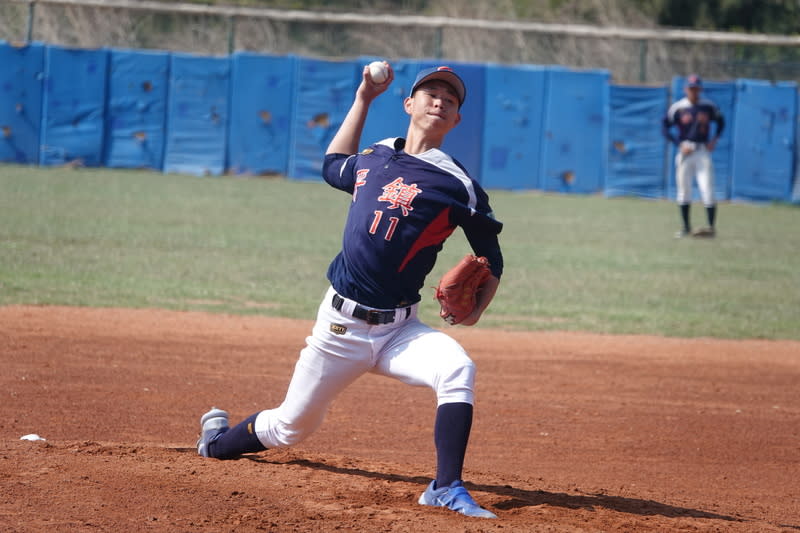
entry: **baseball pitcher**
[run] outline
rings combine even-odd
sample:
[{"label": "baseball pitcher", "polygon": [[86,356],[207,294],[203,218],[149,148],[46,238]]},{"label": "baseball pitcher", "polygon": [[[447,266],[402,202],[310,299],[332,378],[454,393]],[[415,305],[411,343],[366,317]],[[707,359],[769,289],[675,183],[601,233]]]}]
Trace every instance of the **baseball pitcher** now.
[{"label": "baseball pitcher", "polygon": [[474,325],[495,295],[504,266],[498,237],[503,225],[494,218],[485,192],[461,164],[440,149],[446,135],[459,124],[467,87],[449,66],[420,71],[402,105],[410,120],[405,138],[387,138],[358,152],[361,134],[371,102],[390,87],[395,74],[387,62],[387,80],[377,84],[365,66],[353,104],[327,150],[322,172],[327,183],[352,197],[339,252],[326,271],[330,286],[321,303],[313,330],[301,352],[283,402],[278,407],[257,412],[230,429],[226,412],[215,408],[202,416],[198,453],[203,456],[226,460],[244,453],[294,445],[318,429],[331,402],[350,384],[366,371],[390,377],[410,385],[430,387],[436,398],[434,441],[437,454],[436,476],[418,499],[421,505],[445,507],[471,517],[497,518],[495,514],[479,506],[463,486],[462,469],[473,417],[475,365],[455,339],[421,322],[417,316],[420,293],[444,243],[457,227],[461,227],[475,255],[470,254],[436,291],[446,322]]}]

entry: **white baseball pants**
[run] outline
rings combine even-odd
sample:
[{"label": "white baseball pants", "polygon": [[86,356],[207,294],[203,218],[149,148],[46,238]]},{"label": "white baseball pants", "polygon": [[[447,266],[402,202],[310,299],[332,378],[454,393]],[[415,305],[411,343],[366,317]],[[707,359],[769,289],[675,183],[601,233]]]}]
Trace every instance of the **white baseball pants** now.
[{"label": "white baseball pants", "polygon": [[714,174],[711,154],[704,145],[699,144],[694,151],[685,156],[678,151],[675,159],[676,169],[676,185],[677,189],[676,202],[682,205],[691,203],[692,197],[692,181],[695,177],[697,182],[703,204],[707,207],[715,205],[714,192]]},{"label": "white baseball pants", "polygon": [[370,372],[394,378],[410,385],[430,387],[436,393],[437,405],[459,402],[474,404],[475,366],[462,347],[451,337],[424,324],[417,317],[417,305],[413,306],[409,315],[399,311],[393,324],[371,325],[350,315],[356,302],[346,299],[340,311],[335,310],[331,303],[335,291],[330,287],[320,306],[312,335],[306,338],[307,345],[301,351],[283,403],[275,409],[260,411],[255,422],[255,432],[261,443],[268,448],[284,447],[298,443],[310,435],[320,426],[329,407],[337,395],[360,376]]}]

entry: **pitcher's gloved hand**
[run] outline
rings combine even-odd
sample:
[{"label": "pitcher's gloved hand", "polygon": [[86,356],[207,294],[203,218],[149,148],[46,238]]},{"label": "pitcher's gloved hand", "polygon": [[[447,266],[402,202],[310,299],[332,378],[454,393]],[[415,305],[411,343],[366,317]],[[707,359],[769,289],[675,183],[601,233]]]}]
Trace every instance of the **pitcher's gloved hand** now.
[{"label": "pitcher's gloved hand", "polygon": [[486,282],[490,275],[488,260],[484,257],[477,257],[468,253],[459,263],[444,274],[435,290],[435,297],[441,305],[440,316],[447,322],[452,325],[458,324],[471,314],[476,305],[476,296]]}]

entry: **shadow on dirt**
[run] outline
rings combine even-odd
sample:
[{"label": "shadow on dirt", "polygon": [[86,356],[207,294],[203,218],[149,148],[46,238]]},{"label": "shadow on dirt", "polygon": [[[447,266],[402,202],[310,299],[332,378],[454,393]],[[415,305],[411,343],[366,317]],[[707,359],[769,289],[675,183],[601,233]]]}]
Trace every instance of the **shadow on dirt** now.
[{"label": "shadow on dirt", "polygon": [[598,507],[619,512],[644,516],[657,515],[668,517],[687,517],[741,522],[746,520],[736,517],[689,508],[674,506],[650,500],[609,495],[600,493],[590,494],[584,493],[572,494],[533,490],[518,489],[510,486],[468,484],[468,487],[481,491],[497,494],[510,498],[493,506],[499,509],[511,509],[530,506],[547,505],[575,509],[593,510]]},{"label": "shadow on dirt", "polygon": [[[469,490],[496,494],[508,498],[492,507],[503,510],[544,505],[574,509],[592,510],[602,508],[618,512],[644,516],[657,515],[676,518],[683,517],[740,522],[746,522],[746,519],[694,509],[674,506],[654,501],[601,494],[573,494],[559,493],[537,490],[520,489],[509,485],[491,485],[466,482],[466,486]],[[421,476],[406,476],[372,471],[350,467],[342,467],[311,460],[299,459],[284,461],[273,461],[261,456],[249,455],[242,458],[262,463],[295,465],[345,475],[355,475],[380,480],[420,484],[423,488],[430,482],[430,478]]]}]

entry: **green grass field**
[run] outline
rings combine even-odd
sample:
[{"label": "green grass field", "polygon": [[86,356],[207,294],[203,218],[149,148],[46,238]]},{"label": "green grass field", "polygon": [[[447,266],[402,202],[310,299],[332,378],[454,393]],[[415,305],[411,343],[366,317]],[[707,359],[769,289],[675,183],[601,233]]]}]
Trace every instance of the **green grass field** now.
[{"label": "green grass field", "polygon": [[[17,304],[134,307],[258,314],[312,319],[327,283],[324,272],[339,246],[341,229],[350,197],[322,183],[305,183],[276,178],[200,178],[139,171],[21,167],[0,165],[0,305]],[[721,204],[716,240],[673,239],[679,224],[678,208],[670,201],[489,191],[497,217],[506,224],[501,239],[507,268],[499,292],[480,327],[539,330],[568,330],[694,337],[800,339],[800,207],[784,205]],[[460,230],[448,242],[427,284],[432,287],[446,268],[470,250]],[[439,326],[431,290],[423,293],[422,318]],[[700,206],[694,206],[692,215],[698,226],[706,218]]]}]

